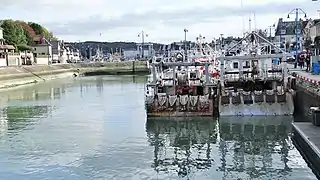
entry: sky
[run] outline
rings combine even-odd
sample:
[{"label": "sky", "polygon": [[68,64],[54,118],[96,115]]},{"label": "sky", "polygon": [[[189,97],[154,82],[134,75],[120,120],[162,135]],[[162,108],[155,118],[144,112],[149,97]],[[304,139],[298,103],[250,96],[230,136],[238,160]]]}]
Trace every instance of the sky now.
[{"label": "sky", "polygon": [[[33,21],[43,25],[61,40],[77,42],[90,40],[95,41],[122,41],[141,42],[141,36],[137,37],[143,31],[149,36],[144,38],[146,42],[154,42],[167,43],[184,40],[184,29],[188,29],[187,36],[187,40],[194,40],[200,34],[205,37],[207,41],[211,41],[223,34],[223,36],[241,36],[244,31],[249,31],[249,19],[251,16],[252,21],[251,25],[252,29],[266,29],[276,23],[280,17],[287,19],[287,15],[293,9],[299,7],[307,13],[308,18],[319,18],[320,0],[316,3],[311,0],[241,0],[222,0],[113,0],[40,0],[1,0],[0,15],[3,19],[12,19],[28,21]],[[294,20],[294,14],[291,14],[291,20]]]}]

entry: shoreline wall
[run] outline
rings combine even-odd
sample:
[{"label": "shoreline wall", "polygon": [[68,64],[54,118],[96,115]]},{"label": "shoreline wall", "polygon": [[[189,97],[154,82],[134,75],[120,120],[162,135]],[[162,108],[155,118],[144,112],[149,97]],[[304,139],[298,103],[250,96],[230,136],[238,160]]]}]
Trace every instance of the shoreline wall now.
[{"label": "shoreline wall", "polygon": [[72,77],[74,74],[87,76],[88,75],[98,75],[121,74],[130,74],[143,73],[147,74],[149,72],[148,67],[148,63],[145,61],[126,61],[124,62],[113,62],[101,63],[79,64],[64,64],[42,65],[24,66],[20,66],[4,67],[0,68],[0,89],[4,89],[40,82],[61,78]]},{"label": "shoreline wall", "polygon": [[[309,91],[303,86],[299,84],[297,84],[297,89],[294,101],[295,107],[295,114],[299,115],[303,117],[308,117],[308,115],[310,107],[319,107],[320,105],[320,96]],[[311,123],[311,119],[306,119],[303,121],[310,121]]]}]

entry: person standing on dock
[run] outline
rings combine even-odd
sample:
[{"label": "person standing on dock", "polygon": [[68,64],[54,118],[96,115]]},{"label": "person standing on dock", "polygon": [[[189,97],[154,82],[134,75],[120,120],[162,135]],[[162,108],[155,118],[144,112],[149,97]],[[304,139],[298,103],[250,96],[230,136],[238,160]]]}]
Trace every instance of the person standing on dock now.
[{"label": "person standing on dock", "polygon": [[301,70],[304,66],[304,57],[303,53],[300,53],[298,56],[298,60],[300,68]]},{"label": "person standing on dock", "polygon": [[310,60],[311,62],[310,52],[311,51],[307,50],[306,55],[306,64],[307,68],[306,71],[309,72],[310,70]]}]

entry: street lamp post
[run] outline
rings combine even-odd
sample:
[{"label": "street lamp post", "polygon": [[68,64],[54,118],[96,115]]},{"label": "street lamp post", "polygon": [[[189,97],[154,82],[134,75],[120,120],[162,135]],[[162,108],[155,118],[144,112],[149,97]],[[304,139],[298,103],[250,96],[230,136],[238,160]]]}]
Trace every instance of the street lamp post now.
[{"label": "street lamp post", "polygon": [[225,34],[220,34],[221,39],[220,44],[221,48],[220,46],[221,50],[223,49],[222,45],[223,47],[223,35]]},{"label": "street lamp post", "polygon": [[184,60],[186,63],[187,59],[187,34],[188,30],[186,29],[184,29],[184,37],[185,35],[184,40]]},{"label": "street lamp post", "polygon": [[297,67],[298,59],[298,43],[299,37],[298,39],[298,34],[302,32],[300,31],[299,30],[299,25],[298,27],[299,23],[298,22],[299,18],[299,14],[304,14],[305,19],[307,16],[305,12],[300,8],[296,8],[292,10],[288,13],[288,17],[286,18],[290,18],[290,14],[295,14],[295,30],[296,42],[295,47],[296,45],[295,49],[296,51],[295,58],[296,56],[295,61],[295,66],[294,64],[295,69]]},{"label": "street lamp post", "polygon": [[279,35],[279,47],[281,50],[283,42],[282,41],[282,21],[283,20],[279,21],[279,32],[280,30]]},{"label": "street lamp post", "polygon": [[141,31],[138,35],[138,37],[141,37],[141,58],[144,58],[144,49],[143,48],[145,40],[145,37],[148,37],[148,33],[147,35],[144,31]]},{"label": "street lamp post", "polygon": [[216,39],[216,38],[213,39],[214,47],[214,51],[216,52],[217,51],[216,44],[217,46]]}]

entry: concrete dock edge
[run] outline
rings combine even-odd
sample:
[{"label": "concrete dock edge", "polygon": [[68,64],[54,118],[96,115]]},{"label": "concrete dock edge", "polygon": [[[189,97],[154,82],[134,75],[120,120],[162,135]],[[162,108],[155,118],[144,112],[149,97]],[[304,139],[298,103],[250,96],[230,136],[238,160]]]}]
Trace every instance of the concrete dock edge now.
[{"label": "concrete dock edge", "polygon": [[292,127],[293,135],[292,139],[297,148],[300,152],[303,157],[308,163],[308,164],[311,168],[316,176],[320,179],[320,152],[319,150],[314,143],[310,141],[308,137],[298,126],[293,123],[292,122],[293,128]]},{"label": "concrete dock edge", "polygon": [[82,64],[64,64],[42,65],[18,66],[0,67],[0,90],[8,90],[14,87],[14,88],[46,81],[50,80],[66,78],[67,77],[73,77],[73,75],[87,76],[102,75],[126,75],[141,74],[145,75],[149,74],[149,70],[147,66],[147,61],[126,61],[122,62],[113,62]]}]

